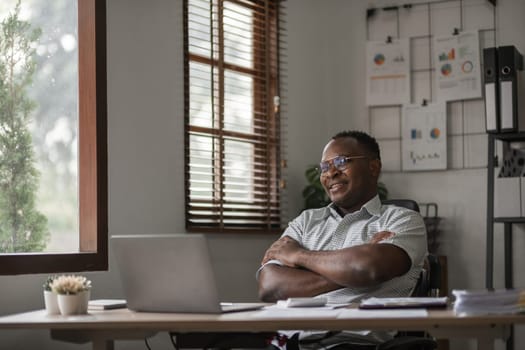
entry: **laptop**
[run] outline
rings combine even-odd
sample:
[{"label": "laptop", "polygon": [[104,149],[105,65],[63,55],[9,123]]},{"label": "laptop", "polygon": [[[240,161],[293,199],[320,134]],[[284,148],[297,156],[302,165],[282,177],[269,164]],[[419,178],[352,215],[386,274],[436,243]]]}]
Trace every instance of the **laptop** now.
[{"label": "laptop", "polygon": [[265,303],[220,303],[216,283],[206,239],[204,235],[196,234],[169,234],[157,235],[117,235],[111,237],[111,246],[115,256],[127,305],[130,310],[142,312],[204,313],[218,313],[254,310],[264,307]]}]

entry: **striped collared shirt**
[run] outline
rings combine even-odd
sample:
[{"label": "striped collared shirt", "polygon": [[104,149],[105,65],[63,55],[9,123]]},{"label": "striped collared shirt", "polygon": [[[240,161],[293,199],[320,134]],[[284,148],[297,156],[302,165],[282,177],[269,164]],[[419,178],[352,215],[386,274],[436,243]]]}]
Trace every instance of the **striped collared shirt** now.
[{"label": "striped collared shirt", "polygon": [[[358,288],[346,287],[323,294],[332,303],[355,302],[372,296],[379,297],[402,297],[411,295],[419,277],[427,251],[426,230],[424,222],[420,214],[408,209],[391,205],[382,205],[378,196],[375,196],[358,211],[341,216],[336,210],[333,203],[324,208],[306,210],[289,223],[282,236],[290,236],[306,249],[315,251],[326,250],[336,250],[366,243],[378,232],[383,231],[393,232],[394,236],[380,242],[380,244],[393,244],[404,250],[411,259],[411,266],[408,272],[403,275],[375,286]],[[268,263],[280,263],[274,260]]]}]

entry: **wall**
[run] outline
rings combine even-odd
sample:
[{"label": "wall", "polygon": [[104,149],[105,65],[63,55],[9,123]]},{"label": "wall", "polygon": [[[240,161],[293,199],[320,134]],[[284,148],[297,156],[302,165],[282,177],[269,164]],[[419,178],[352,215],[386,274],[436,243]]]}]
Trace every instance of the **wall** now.
[{"label": "wall", "polygon": [[[109,234],[127,233],[184,232],[183,196],[182,29],[180,0],[108,0],[109,205]],[[288,55],[287,76],[287,104],[283,131],[288,140],[285,149],[288,162],[288,212],[291,217],[301,209],[305,166],[318,162],[323,145],[336,132],[342,129],[368,129],[367,109],[364,103],[364,53],[366,33],[365,10],[372,3],[359,0],[287,0]],[[449,257],[449,287],[454,288],[478,288],[484,286],[486,176],[484,169],[431,172],[383,174],[382,179],[387,185],[393,197],[409,197],[421,201],[438,203],[443,221],[443,242],[440,250]],[[256,288],[253,274],[265,249],[275,237],[211,236],[212,252],[217,269],[221,296],[225,299],[243,301],[256,300]],[[41,287],[45,275],[0,277],[0,315],[42,308]],[[498,5],[498,45],[514,44],[525,53],[525,24],[520,16],[525,12],[524,0],[499,0]],[[88,345],[80,346],[51,341],[47,331],[0,331],[0,349],[88,349]],[[94,285],[93,298],[122,296],[112,260],[109,272],[89,273]],[[501,243],[497,240],[495,281],[503,286],[501,252]],[[518,254],[525,244],[523,235],[515,234],[516,266],[525,266]],[[153,348],[170,348],[166,334],[159,334],[152,341]],[[118,342],[116,349],[145,349],[142,342]],[[516,271],[516,286],[523,287],[525,282]],[[454,349],[463,349],[465,342],[452,343]],[[397,1],[375,1],[374,5],[389,4]]]}]

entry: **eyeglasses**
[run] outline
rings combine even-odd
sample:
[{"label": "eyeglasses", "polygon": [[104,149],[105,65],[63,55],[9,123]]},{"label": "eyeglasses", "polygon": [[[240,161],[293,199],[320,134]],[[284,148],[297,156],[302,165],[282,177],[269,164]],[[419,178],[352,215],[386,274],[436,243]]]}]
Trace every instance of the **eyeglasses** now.
[{"label": "eyeglasses", "polygon": [[341,171],[346,170],[354,159],[363,159],[369,157],[362,155],[360,156],[337,156],[328,160],[320,162],[318,169],[321,175],[324,174],[330,170],[331,166],[334,166],[337,170]]}]

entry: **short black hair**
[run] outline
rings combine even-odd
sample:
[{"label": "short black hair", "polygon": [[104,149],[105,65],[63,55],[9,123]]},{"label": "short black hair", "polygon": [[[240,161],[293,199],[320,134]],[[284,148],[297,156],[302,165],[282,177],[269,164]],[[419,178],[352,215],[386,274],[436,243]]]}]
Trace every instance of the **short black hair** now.
[{"label": "short black hair", "polygon": [[379,146],[375,138],[364,132],[360,131],[353,130],[343,131],[339,132],[332,137],[332,140],[343,138],[354,138],[357,142],[365,147],[367,151],[371,153],[375,157],[380,160],[380,151]]}]

